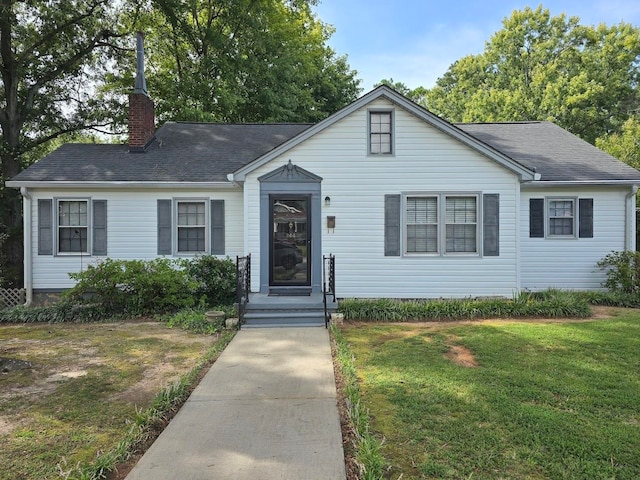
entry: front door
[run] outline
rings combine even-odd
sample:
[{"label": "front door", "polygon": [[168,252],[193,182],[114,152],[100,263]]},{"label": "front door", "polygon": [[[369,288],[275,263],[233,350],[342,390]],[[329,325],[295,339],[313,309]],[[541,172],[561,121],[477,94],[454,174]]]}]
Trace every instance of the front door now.
[{"label": "front door", "polygon": [[309,286],[311,278],[310,273],[311,234],[310,209],[310,195],[270,195],[270,215],[272,227],[270,240],[269,277],[270,285],[277,286]]}]

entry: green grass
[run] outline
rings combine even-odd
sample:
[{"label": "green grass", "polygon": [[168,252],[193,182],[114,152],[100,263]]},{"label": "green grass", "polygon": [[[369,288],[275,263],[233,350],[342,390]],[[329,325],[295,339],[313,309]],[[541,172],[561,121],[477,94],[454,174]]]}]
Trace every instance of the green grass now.
[{"label": "green grass", "polygon": [[[100,473],[126,459],[139,442],[166,417],[194,384],[199,370],[211,362],[233,335],[224,333],[221,338],[168,329],[165,324],[153,322],[118,323],[0,326],[0,356],[31,361],[34,369],[2,373],[0,380],[0,479],[59,479],[61,472],[69,473],[68,478],[103,478]],[[58,376],[69,371],[78,371],[78,376]]]},{"label": "green grass", "polygon": [[[640,311],[630,311],[612,319],[571,323],[526,323],[504,322],[438,327],[362,325],[356,328],[344,328],[342,334],[355,355],[362,399],[370,413],[372,430],[383,439],[382,454],[390,465],[388,479],[452,478],[495,479],[638,479],[640,473]],[[474,368],[460,366],[447,357],[453,346],[462,346],[472,353],[478,365]]]}]

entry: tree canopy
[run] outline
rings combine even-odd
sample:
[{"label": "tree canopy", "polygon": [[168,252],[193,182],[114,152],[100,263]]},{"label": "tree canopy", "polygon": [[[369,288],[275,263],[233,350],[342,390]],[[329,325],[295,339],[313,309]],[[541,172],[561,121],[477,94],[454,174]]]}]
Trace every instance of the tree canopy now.
[{"label": "tree canopy", "polygon": [[[223,0],[216,2],[201,0],[149,0],[143,7],[131,29],[144,31],[147,63],[147,84],[160,121],[171,119],[199,121],[248,122],[316,122],[355,100],[359,92],[357,73],[349,67],[346,57],[337,55],[326,43],[334,31],[311,12],[312,0]],[[130,89],[132,61],[119,64],[119,79],[113,81],[111,88]]]},{"label": "tree canopy", "polygon": [[490,38],[483,53],[464,57],[454,63],[426,95],[426,107],[450,121],[473,122],[536,120],[550,120],[593,144],[599,136],[618,131],[640,103],[638,90],[640,51],[640,30],[630,24],[583,26],[577,17],[553,16],[541,6],[534,10],[528,7],[503,20],[503,28]]},{"label": "tree canopy", "polygon": [[111,0],[0,0],[0,234],[7,230],[10,234],[4,248],[17,271],[21,271],[21,205],[19,192],[4,188],[5,181],[50,150],[59,141],[86,135],[92,130],[120,133],[126,131],[126,94],[132,91],[135,65],[135,30],[146,33],[147,85],[157,105],[158,119],[240,122],[313,122],[322,119],[355,99],[360,91],[356,72],[349,67],[346,57],[337,55],[327,44],[333,29],[312,14],[314,0]]}]

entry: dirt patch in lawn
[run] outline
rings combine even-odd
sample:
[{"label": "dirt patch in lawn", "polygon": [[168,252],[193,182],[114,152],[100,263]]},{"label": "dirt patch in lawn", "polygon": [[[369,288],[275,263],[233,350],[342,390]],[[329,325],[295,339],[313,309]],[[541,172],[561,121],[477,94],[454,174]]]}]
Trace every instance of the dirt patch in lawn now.
[{"label": "dirt patch in lawn", "polygon": [[459,345],[451,345],[449,351],[445,355],[449,360],[456,364],[460,366],[471,368],[479,366],[473,354],[470,350],[463,346]]},{"label": "dirt patch in lawn", "polygon": [[[147,409],[156,395],[195,367],[218,340],[218,336],[192,334],[180,329],[168,329],[164,323],[148,321],[124,321],[119,323],[0,325],[0,445],[0,464],[7,478],[58,478],[56,464],[64,458],[67,466],[92,460],[98,451],[106,451],[115,446],[113,439],[119,439],[128,431],[137,411]],[[41,472],[38,476],[20,475],[25,471]]]}]

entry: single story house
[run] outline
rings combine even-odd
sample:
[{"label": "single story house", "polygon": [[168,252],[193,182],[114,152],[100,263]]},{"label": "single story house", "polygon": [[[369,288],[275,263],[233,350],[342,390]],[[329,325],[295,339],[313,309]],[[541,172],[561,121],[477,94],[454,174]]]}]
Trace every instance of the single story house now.
[{"label": "single story house", "polygon": [[153,106],[142,77],[130,99],[129,144],[65,144],[7,182],[8,187],[20,188],[24,199],[25,280],[29,300],[73,286],[69,275],[105,258],[146,259],[207,254],[232,257],[252,254],[251,279],[252,292],[322,291],[322,255],[335,254],[335,278],[338,297],[430,298],[435,297],[511,296],[524,289],[599,289],[605,276],[595,264],[611,251],[635,250],[635,196],[640,179],[639,172],[552,123],[541,121],[453,125],[383,85],[317,124],[223,124],[168,122],[155,131]]}]

